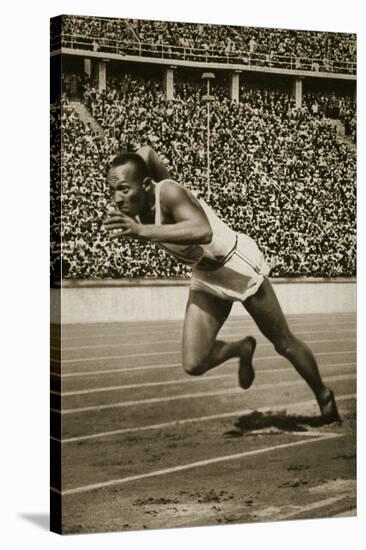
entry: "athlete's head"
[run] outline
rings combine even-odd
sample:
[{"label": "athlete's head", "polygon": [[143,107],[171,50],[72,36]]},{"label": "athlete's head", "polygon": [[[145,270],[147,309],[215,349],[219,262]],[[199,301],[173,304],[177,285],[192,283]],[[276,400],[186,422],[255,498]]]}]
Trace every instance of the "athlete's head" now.
[{"label": "athlete's head", "polygon": [[147,203],[147,194],[151,188],[151,180],[148,167],[144,160],[137,153],[119,153],[113,160],[109,169],[107,179],[113,194],[113,199],[118,208],[129,216],[134,217],[142,212]]}]

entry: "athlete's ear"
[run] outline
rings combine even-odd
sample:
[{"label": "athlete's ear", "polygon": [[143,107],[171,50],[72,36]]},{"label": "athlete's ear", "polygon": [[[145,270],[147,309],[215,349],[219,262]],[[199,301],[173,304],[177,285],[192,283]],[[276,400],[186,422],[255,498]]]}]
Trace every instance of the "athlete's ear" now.
[{"label": "athlete's ear", "polygon": [[153,185],[153,181],[152,178],[148,177],[145,177],[142,183],[142,186],[145,192],[149,192],[151,189]]}]

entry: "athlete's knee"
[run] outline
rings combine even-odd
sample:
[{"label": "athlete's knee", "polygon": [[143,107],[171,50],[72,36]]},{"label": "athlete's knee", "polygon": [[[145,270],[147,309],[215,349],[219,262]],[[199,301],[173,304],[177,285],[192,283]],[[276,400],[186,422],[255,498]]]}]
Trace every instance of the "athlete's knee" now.
[{"label": "athlete's knee", "polygon": [[296,341],[295,337],[289,332],[288,333],[280,335],[274,339],[273,344],[276,351],[278,353],[282,356],[287,357],[291,357],[295,351]]},{"label": "athlete's knee", "polygon": [[183,367],[186,373],[192,376],[199,376],[203,374],[207,369],[205,360],[201,360],[193,358],[183,358]]}]

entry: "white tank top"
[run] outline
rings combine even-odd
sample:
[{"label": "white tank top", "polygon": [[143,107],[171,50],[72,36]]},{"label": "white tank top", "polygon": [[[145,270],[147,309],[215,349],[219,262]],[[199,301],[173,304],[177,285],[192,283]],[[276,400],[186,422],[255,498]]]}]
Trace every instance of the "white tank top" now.
[{"label": "white tank top", "polygon": [[[237,234],[222,221],[207,204],[203,199],[198,199],[193,191],[187,191],[195,196],[208,219],[212,232],[212,239],[210,243],[206,244],[192,244],[192,245],[157,242],[156,244],[167,251],[183,263],[187,264],[206,271],[215,270],[222,266],[231,258],[235,251],[238,239]],[[161,225],[161,214],[160,195],[161,185],[170,180],[163,180],[155,184],[155,225]]]}]

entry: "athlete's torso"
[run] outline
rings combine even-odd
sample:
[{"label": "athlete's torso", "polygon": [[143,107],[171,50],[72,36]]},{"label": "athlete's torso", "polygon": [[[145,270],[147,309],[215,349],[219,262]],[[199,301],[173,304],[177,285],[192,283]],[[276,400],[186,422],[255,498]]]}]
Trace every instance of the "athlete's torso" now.
[{"label": "athlete's torso", "polygon": [[[212,230],[212,240],[207,244],[200,244],[184,245],[160,242],[156,243],[183,263],[190,265],[203,270],[210,270],[217,269],[226,263],[235,250],[237,241],[237,234],[223,222],[207,204],[203,199],[198,199],[193,191],[187,191],[195,196],[206,215]],[[160,199],[161,186],[168,180],[164,180],[155,184],[155,225],[162,225],[162,217]]]}]

